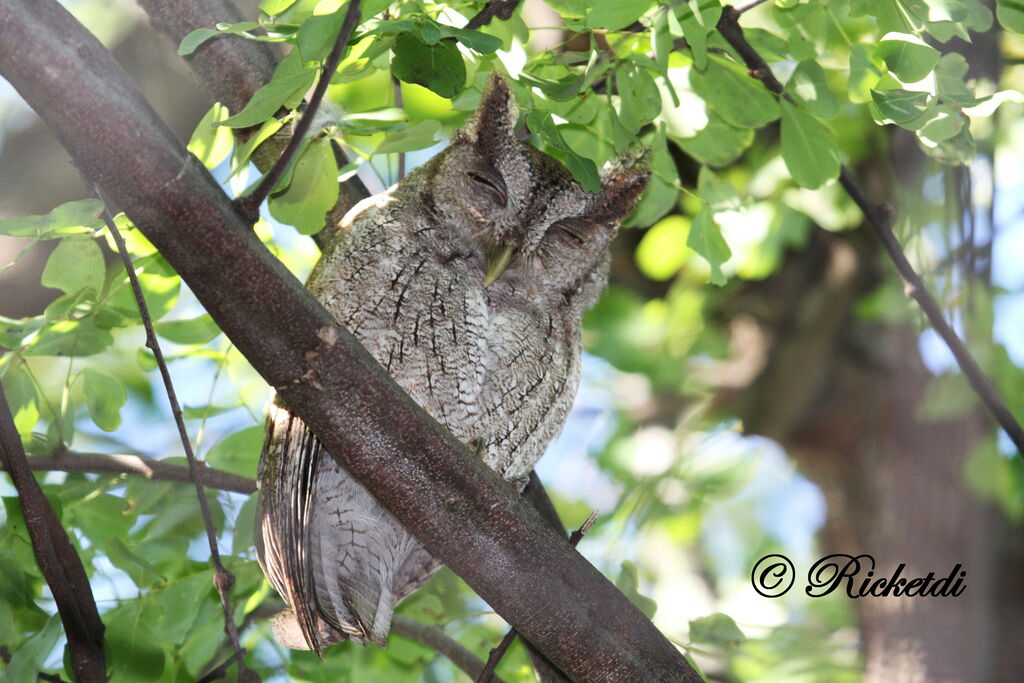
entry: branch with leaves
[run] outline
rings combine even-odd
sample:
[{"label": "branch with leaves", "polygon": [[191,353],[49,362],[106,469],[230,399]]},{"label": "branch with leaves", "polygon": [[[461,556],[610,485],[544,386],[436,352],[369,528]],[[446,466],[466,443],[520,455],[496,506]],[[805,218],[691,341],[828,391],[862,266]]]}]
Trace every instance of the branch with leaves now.
[{"label": "branch with leaves", "polygon": [[[852,173],[844,165],[839,166],[839,183],[862,212],[866,222],[875,234],[906,284],[906,293],[916,301],[936,331],[953,354],[961,370],[996,421],[1011,439],[1020,456],[1024,457],[1024,428],[1008,408],[991,382],[947,320],[940,306],[907,258],[892,229],[892,209],[871,201]],[[750,3],[743,7],[725,7],[716,28],[741,57],[750,71],[750,75],[762,82],[768,90],[793,102],[762,56],[748,42],[739,23],[741,12],[752,7],[758,3]]]}]

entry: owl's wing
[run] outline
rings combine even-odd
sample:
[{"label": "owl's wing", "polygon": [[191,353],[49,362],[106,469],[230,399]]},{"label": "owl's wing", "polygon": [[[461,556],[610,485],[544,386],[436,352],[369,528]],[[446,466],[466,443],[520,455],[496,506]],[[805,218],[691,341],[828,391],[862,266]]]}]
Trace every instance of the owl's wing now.
[{"label": "owl's wing", "polygon": [[[322,449],[321,444],[303,423],[275,400],[271,405],[266,425],[266,436],[259,470],[260,496],[257,518],[256,546],[259,560],[269,581],[292,609],[291,617],[284,616],[275,623],[275,631],[279,631],[287,646],[321,651],[328,636],[313,609],[313,578],[307,554],[309,522],[313,499],[311,495]],[[296,622],[302,641],[289,633],[288,621]]]}]

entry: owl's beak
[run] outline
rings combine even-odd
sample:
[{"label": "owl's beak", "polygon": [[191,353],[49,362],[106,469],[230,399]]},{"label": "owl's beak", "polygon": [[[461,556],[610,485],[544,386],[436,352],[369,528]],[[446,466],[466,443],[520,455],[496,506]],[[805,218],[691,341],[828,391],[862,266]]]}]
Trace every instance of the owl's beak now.
[{"label": "owl's beak", "polygon": [[491,284],[507,269],[511,262],[513,250],[511,246],[506,246],[488,258],[487,269],[485,280],[485,287]]}]

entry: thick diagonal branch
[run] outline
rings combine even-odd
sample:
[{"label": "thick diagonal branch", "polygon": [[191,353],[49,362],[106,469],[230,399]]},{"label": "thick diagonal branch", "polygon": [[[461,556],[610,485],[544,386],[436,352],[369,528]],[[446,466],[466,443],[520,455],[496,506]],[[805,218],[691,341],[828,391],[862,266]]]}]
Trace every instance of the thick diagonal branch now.
[{"label": "thick diagonal branch", "polygon": [[225,333],[294,413],[310,426],[334,457],[437,556],[563,671],[580,680],[696,681],[700,679],[677,649],[623,595],[558,534],[494,472],[416,405],[264,246],[235,211],[217,183],[159,119],[103,46],[54,0],[10,0],[0,5],[0,71],[49,125],[85,174],[119,205],[180,274]]}]

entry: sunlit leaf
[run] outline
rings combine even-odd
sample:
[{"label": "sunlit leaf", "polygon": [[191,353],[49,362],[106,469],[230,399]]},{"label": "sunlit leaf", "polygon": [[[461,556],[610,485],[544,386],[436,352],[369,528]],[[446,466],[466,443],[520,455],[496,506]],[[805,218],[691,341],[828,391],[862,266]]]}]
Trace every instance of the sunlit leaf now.
[{"label": "sunlit leaf", "polygon": [[443,97],[452,98],[462,90],[466,80],[465,63],[453,39],[442,40],[435,45],[428,45],[410,33],[401,33],[396,37],[394,47],[395,56],[391,63],[391,69],[394,76],[403,81],[423,86]]},{"label": "sunlit leaf", "polygon": [[293,225],[303,234],[314,234],[323,228],[327,213],[338,200],[337,165],[333,151],[326,140],[310,144],[295,162],[291,180],[286,190],[271,196],[268,203],[271,215],[277,220]]},{"label": "sunlit leaf", "polygon": [[814,190],[833,178],[838,177],[840,165],[836,140],[830,129],[814,117],[800,110],[788,102],[782,101],[781,141],[783,158],[792,177],[799,185]]},{"label": "sunlit leaf", "polygon": [[120,411],[127,399],[127,392],[122,382],[116,378],[110,375],[88,367],[83,373],[83,379],[86,404],[93,422],[104,431],[113,431],[119,427],[121,423]]}]

